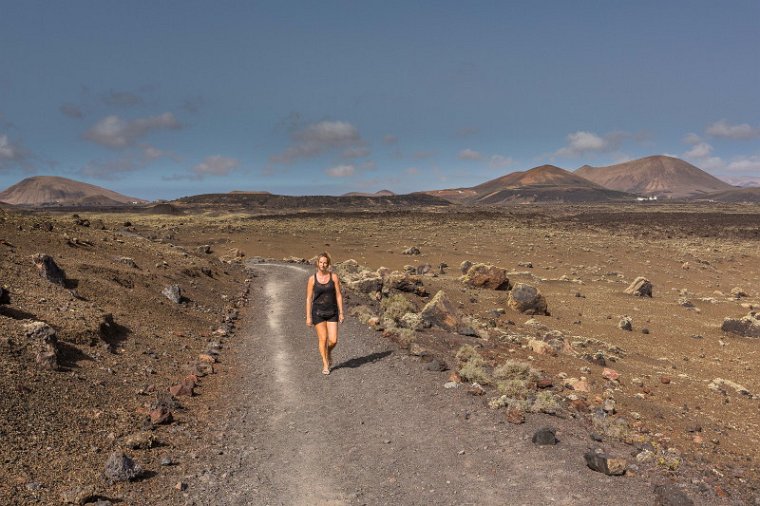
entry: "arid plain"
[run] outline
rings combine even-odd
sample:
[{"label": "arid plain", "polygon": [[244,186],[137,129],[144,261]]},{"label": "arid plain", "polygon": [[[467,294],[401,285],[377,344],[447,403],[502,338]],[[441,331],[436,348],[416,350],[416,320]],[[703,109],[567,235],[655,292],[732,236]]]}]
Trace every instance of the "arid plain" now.
[{"label": "arid plain", "polygon": [[[183,397],[171,428],[145,422],[147,401],[178,381],[210,344],[222,340],[222,348],[235,348],[218,329],[237,308],[245,318],[246,276],[243,260],[262,259],[298,261],[328,250],[337,264],[352,259],[371,272],[382,267],[402,271],[430,264],[430,271],[417,277],[428,295],[403,294],[417,312],[441,289],[447,294],[463,327],[458,332],[431,328],[400,336],[376,324],[378,335],[397,341],[405,352],[439,360],[455,371],[463,365],[456,355],[466,344],[478,351],[486,374],[508,360],[529,364],[549,381],[559,416],[574,418],[595,437],[619,439],[629,447],[630,476],[661,476],[703,491],[712,500],[744,503],[756,499],[760,482],[760,381],[757,376],[760,340],[721,331],[724,317],[739,318],[760,307],[760,209],[756,205],[658,204],[645,203],[622,205],[519,205],[499,208],[443,207],[278,210],[265,215],[228,207],[218,209],[165,206],[162,214],[118,212],[40,213],[4,212],[2,221],[3,279],[12,300],[0,314],[4,334],[3,375],[5,438],[2,498],[22,504],[54,500],[70,489],[101,482],[102,467],[111,448],[119,448],[130,433],[143,429],[156,431],[157,449],[140,456],[153,475],[131,485],[134,490],[163,497],[178,478],[172,466],[159,464],[168,448],[201,449],[193,424],[224,386],[224,372],[199,379],[201,396]],[[511,284],[528,283],[544,294],[550,315],[526,315],[507,307],[508,291],[466,286],[459,267],[464,260],[505,268]],[[39,370],[22,343],[29,318],[51,322],[63,347],[59,372]],[[39,282],[30,257],[43,251],[55,257],[77,285],[49,289]],[[346,291],[352,317],[383,316],[379,295]],[[167,302],[160,290],[172,281],[185,287],[186,298],[180,305]],[[640,275],[652,282],[652,298],[623,293]],[[120,497],[128,484],[98,485],[93,496]],[[484,384],[483,410],[500,395],[495,384]],[[54,417],[45,401],[54,398],[66,401]],[[630,317],[631,331],[618,328],[624,316]],[[536,341],[551,342],[555,348],[533,345]],[[71,381],[91,387],[72,389]],[[111,312],[116,325],[102,318]],[[420,254],[403,254],[413,246]]]}]

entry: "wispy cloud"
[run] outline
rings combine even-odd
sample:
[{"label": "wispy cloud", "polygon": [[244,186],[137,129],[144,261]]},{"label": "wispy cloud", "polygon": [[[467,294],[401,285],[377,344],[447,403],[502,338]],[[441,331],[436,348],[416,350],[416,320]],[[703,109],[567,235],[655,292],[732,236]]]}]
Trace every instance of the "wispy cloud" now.
[{"label": "wispy cloud", "polygon": [[67,103],[60,106],[59,108],[60,112],[66,116],[71,118],[80,119],[84,117],[83,111],[79,106],[72,104]]},{"label": "wispy cloud", "polygon": [[700,143],[694,144],[692,148],[683,154],[683,158],[697,159],[701,159],[709,156],[713,150],[713,147],[709,144],[705,142],[698,142]]},{"label": "wispy cloud", "polygon": [[201,162],[192,168],[189,173],[183,174],[176,174],[169,176],[165,176],[161,179],[168,181],[177,180],[202,180],[209,176],[220,177],[224,177],[240,168],[240,162],[238,159],[217,155],[207,157]]},{"label": "wispy cloud", "polygon": [[492,155],[489,160],[489,168],[496,170],[505,168],[511,166],[516,162],[513,158],[500,155]]},{"label": "wispy cloud", "polygon": [[760,127],[753,127],[747,123],[731,125],[727,120],[722,119],[709,126],[706,130],[707,134],[719,138],[725,138],[737,140],[746,140],[756,138],[760,138]]},{"label": "wispy cloud", "polygon": [[104,104],[111,106],[115,106],[132,107],[144,104],[144,101],[142,97],[132,92],[126,91],[109,90],[109,91],[103,94],[101,98]]},{"label": "wispy cloud", "polygon": [[354,165],[339,165],[326,169],[326,174],[332,177],[340,177],[340,178],[353,176],[356,170]]},{"label": "wispy cloud", "polygon": [[291,145],[283,152],[271,157],[271,162],[288,164],[300,159],[313,158],[333,150],[340,149],[345,153],[351,154],[357,149],[366,149],[366,144],[361,137],[356,127],[350,123],[342,121],[323,121],[300,128],[296,128],[291,134]]},{"label": "wispy cloud", "polygon": [[5,134],[0,134],[0,170],[9,170],[15,167],[19,167],[25,170],[30,170],[33,168],[31,162],[31,153],[19,142],[13,141]]},{"label": "wispy cloud", "polygon": [[83,134],[84,138],[106,147],[114,149],[121,149],[134,146],[138,140],[142,138],[152,131],[159,130],[175,130],[183,127],[171,112],[167,112],[160,115],[130,120],[125,120],[114,114],[103,118]]},{"label": "wispy cloud", "polygon": [[478,152],[474,150],[468,148],[460,151],[457,157],[462,160],[482,160],[482,155]]},{"label": "wispy cloud", "polygon": [[566,157],[575,157],[586,154],[590,152],[608,152],[615,149],[610,139],[604,138],[592,132],[582,131],[577,131],[567,136],[567,145],[557,151],[554,155]]}]

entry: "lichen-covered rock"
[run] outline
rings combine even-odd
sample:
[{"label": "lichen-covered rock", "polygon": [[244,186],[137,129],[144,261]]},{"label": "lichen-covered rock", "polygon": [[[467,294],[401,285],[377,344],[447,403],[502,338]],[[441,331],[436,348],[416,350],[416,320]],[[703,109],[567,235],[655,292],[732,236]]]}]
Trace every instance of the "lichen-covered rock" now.
[{"label": "lichen-covered rock", "polygon": [[178,285],[174,284],[166,286],[162,291],[162,294],[168,299],[174,303],[177,304],[181,303],[182,299],[182,293],[181,289]]},{"label": "lichen-covered rock", "polygon": [[468,286],[479,288],[484,288],[496,290],[506,290],[510,288],[510,285],[506,269],[501,268],[491,265],[479,263],[471,266],[461,280]]},{"label": "lichen-covered rock", "polygon": [[653,286],[651,282],[644,277],[639,276],[629,286],[629,287],[625,289],[624,293],[643,297],[645,296],[652,297]]},{"label": "lichen-covered rock", "polygon": [[530,285],[523,283],[517,283],[510,292],[507,303],[509,307],[522,313],[532,315],[548,315],[547,303],[545,298],[538,289]]},{"label": "lichen-covered rock", "polygon": [[760,338],[760,319],[757,312],[754,311],[741,318],[725,318],[720,329],[726,332],[736,334],[745,337],[751,337]]},{"label": "lichen-covered rock", "polygon": [[449,300],[444,291],[439,291],[422,310],[420,314],[424,322],[430,325],[439,327],[451,331],[456,331],[459,321],[456,310],[452,302]]},{"label": "lichen-covered rock", "polygon": [[459,267],[462,274],[466,274],[473,264],[474,263],[468,260],[464,260],[460,265]]}]

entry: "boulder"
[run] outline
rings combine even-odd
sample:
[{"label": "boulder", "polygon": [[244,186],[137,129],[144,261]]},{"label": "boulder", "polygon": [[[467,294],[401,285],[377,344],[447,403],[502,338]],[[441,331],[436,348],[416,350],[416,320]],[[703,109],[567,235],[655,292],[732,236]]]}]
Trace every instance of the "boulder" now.
[{"label": "boulder", "polygon": [[383,285],[391,289],[407,293],[413,293],[419,296],[426,296],[427,292],[423,285],[422,281],[418,277],[404,273],[393,273],[388,276],[387,282]]},{"label": "boulder", "polygon": [[468,260],[464,260],[460,265],[459,267],[462,274],[466,274],[470,268],[473,264],[474,263]]},{"label": "boulder", "polygon": [[639,276],[629,286],[629,287],[625,289],[624,293],[643,297],[644,296],[652,297],[652,293],[653,287],[652,283],[644,277]]},{"label": "boulder", "polygon": [[403,251],[402,252],[403,255],[420,255],[421,253],[420,249],[415,246],[413,246],[408,248]]},{"label": "boulder", "polygon": [[471,266],[461,280],[468,286],[479,288],[486,288],[496,290],[508,290],[510,285],[506,269],[480,263]]},{"label": "boulder", "polygon": [[722,324],[721,329],[722,331],[731,333],[746,337],[751,337],[760,338],[760,318],[757,312],[753,311],[743,317],[739,318],[725,318]]},{"label": "boulder", "polygon": [[420,314],[423,320],[426,324],[439,327],[449,331],[456,331],[459,321],[456,313],[456,309],[451,301],[449,300],[444,291],[439,291],[422,310]]},{"label": "boulder", "polygon": [[39,253],[33,256],[33,260],[34,264],[37,269],[40,276],[48,280],[49,282],[63,286],[65,282],[65,273],[56,263],[52,257],[46,254]]},{"label": "boulder", "polygon": [[432,274],[433,269],[431,264],[427,263],[419,265],[416,268],[416,272],[414,272],[418,275],[421,275]]},{"label": "boulder", "polygon": [[507,303],[508,307],[528,315],[549,315],[545,297],[533,286],[523,283],[517,283],[510,292]]},{"label": "boulder", "polygon": [[368,294],[380,291],[383,285],[383,279],[379,276],[363,277],[355,281],[349,281],[345,284],[347,288],[356,292]]},{"label": "boulder", "polygon": [[537,430],[534,434],[532,438],[533,443],[540,446],[545,445],[554,445],[558,443],[556,436],[556,429],[549,427],[544,427]]}]

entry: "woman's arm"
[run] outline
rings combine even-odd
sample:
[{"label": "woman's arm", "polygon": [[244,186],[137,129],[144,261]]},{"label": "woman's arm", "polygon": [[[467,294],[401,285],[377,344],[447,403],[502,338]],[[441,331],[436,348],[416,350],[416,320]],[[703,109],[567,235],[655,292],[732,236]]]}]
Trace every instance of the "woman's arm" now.
[{"label": "woman's arm", "polygon": [[336,273],[332,274],[335,286],[336,295],[336,299],[339,312],[339,322],[343,323],[344,319],[343,301],[341,288],[339,279]]},{"label": "woman's arm", "polygon": [[311,310],[313,295],[314,281],[313,277],[310,277],[307,283],[306,296],[306,324],[310,327],[312,324]]}]

